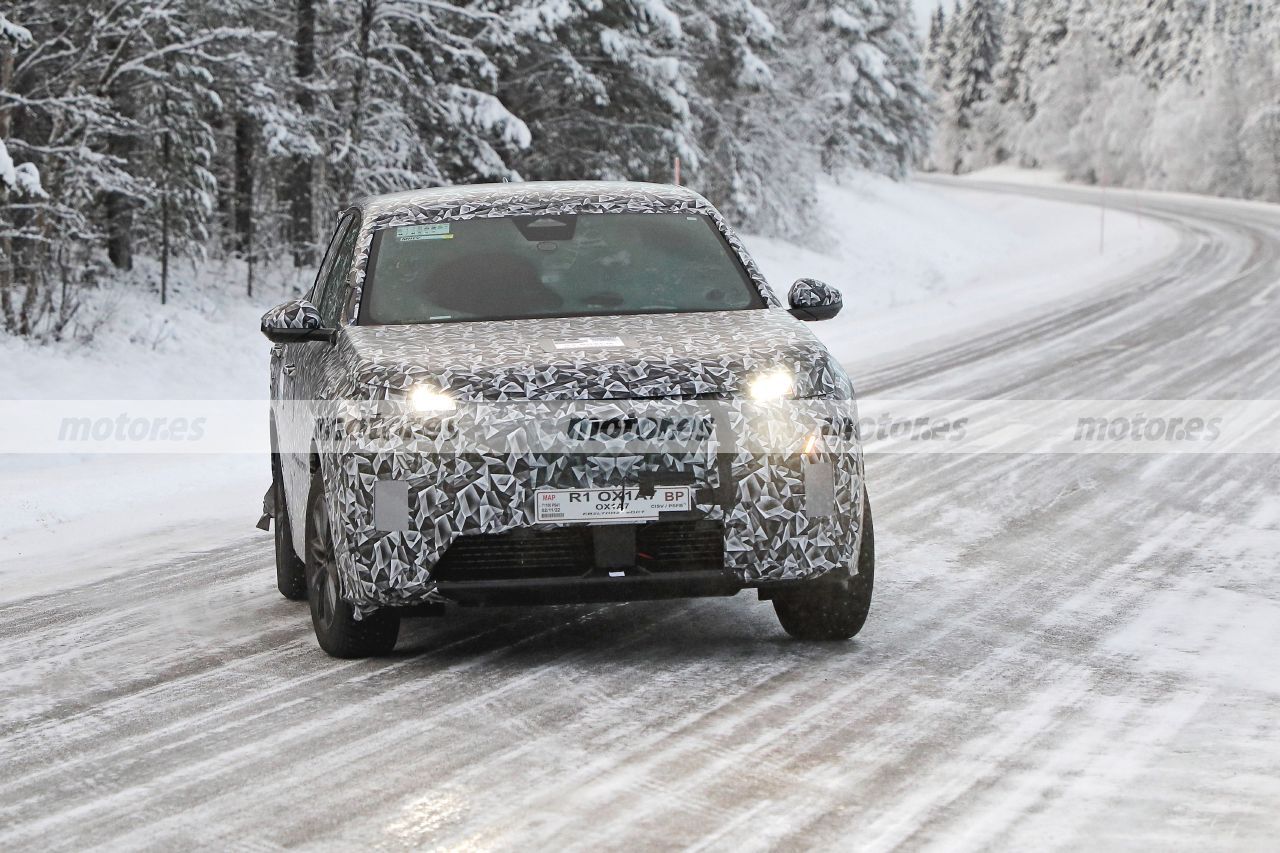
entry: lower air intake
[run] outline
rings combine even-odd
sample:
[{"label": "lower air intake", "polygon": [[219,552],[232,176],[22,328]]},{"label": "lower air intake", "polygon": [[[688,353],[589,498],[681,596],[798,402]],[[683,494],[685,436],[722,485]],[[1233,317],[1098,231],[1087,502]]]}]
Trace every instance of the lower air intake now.
[{"label": "lower air intake", "polygon": [[[500,534],[482,534],[462,536],[453,543],[436,566],[433,579],[443,582],[489,581],[586,577],[603,570],[595,564],[594,526],[570,526],[550,529],[525,528]],[[723,526],[718,522],[690,521],[651,522],[637,526],[634,569],[653,574],[723,569]]]}]

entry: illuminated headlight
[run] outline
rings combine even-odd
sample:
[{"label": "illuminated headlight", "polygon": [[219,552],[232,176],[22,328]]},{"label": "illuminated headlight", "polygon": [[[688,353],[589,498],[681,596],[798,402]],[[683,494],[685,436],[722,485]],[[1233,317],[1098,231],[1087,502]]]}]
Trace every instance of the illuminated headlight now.
[{"label": "illuminated headlight", "polygon": [[439,414],[456,411],[456,401],[450,396],[433,386],[427,385],[418,385],[410,390],[408,397],[409,405],[413,411],[426,414]]},{"label": "illuminated headlight", "polygon": [[794,377],[788,370],[779,369],[755,376],[748,383],[747,389],[749,397],[756,401],[773,401],[793,396],[795,391]]}]

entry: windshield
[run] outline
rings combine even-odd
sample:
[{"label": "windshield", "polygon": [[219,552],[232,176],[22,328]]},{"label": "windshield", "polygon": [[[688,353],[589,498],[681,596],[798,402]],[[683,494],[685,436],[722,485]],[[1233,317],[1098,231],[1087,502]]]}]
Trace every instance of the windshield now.
[{"label": "windshield", "polygon": [[707,216],[678,213],[654,214],[626,213],[486,218],[382,229],[374,235],[359,321],[363,324],[402,324],[595,315],[716,311],[766,307],[758,291],[712,221]]}]

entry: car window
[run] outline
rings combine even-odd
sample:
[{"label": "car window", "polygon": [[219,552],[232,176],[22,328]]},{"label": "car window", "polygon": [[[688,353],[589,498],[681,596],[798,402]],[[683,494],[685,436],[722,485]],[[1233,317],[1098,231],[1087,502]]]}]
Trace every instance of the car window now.
[{"label": "car window", "polygon": [[347,213],[339,218],[338,224],[330,238],[312,286],[306,294],[306,299],[314,304],[318,304],[322,299],[323,284],[326,280],[336,258],[338,244],[351,214]]},{"label": "car window", "polygon": [[332,328],[338,324],[346,281],[353,261],[359,229],[357,217],[354,212],[344,217],[326,255],[316,286],[318,290],[313,301],[319,311],[326,328]]},{"label": "car window", "polygon": [[738,310],[764,307],[764,301],[738,258],[709,217],[681,212],[537,215],[486,218],[385,228],[375,234],[360,315],[362,324],[431,323],[526,318]]}]

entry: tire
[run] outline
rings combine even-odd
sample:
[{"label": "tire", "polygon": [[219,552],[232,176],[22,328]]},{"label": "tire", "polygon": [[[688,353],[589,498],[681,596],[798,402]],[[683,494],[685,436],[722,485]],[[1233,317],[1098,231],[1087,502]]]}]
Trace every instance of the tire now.
[{"label": "tire", "polygon": [[858,572],[855,577],[841,572],[838,578],[824,577],[791,589],[776,593],[772,603],[782,628],[794,638],[807,641],[847,640],[858,634],[867,619],[871,603],[874,577],[874,531],[869,499],[864,489],[863,530],[858,559]]},{"label": "tire", "polygon": [[341,597],[339,581],[322,481],[318,473],[313,479],[308,502],[306,563],[307,593],[314,630],[320,647],[331,656],[345,659],[383,656],[391,653],[396,643],[400,624],[400,615],[389,609],[379,610],[356,621],[352,605]]},{"label": "tire", "polygon": [[303,600],[307,598],[307,587],[304,561],[296,554],[293,544],[291,524],[288,513],[279,458],[273,454],[272,463],[272,483],[274,547],[278,591],[288,600]]}]

